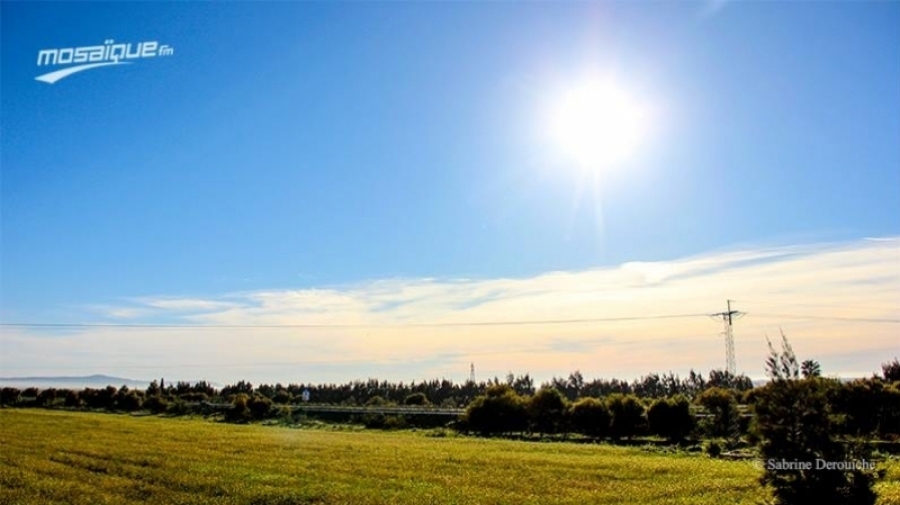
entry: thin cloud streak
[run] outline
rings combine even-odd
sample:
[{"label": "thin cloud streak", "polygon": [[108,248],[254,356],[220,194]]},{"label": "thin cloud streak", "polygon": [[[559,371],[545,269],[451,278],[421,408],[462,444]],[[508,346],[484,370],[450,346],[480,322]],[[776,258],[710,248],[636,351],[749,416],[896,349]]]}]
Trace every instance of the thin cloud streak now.
[{"label": "thin cloud streak", "polygon": [[0,365],[21,375],[58,375],[64,370],[146,378],[146,374],[227,382],[244,378],[258,381],[340,381],[373,376],[404,381],[442,376],[462,380],[473,361],[483,377],[528,372],[541,379],[579,369],[587,376],[632,378],[650,372],[705,370],[724,366],[723,322],[707,317],[595,322],[554,325],[417,327],[408,324],[465,324],[483,322],[644,317],[663,314],[705,314],[723,311],[727,298],[748,315],[735,324],[738,370],[759,378],[767,350],[765,335],[774,336],[784,329],[801,358],[819,359],[826,373],[849,373],[873,369],[899,353],[900,324],[800,318],[899,319],[900,315],[900,237],[850,242],[724,251],[664,262],[633,262],[614,267],[575,272],[552,272],[520,279],[385,279],[342,286],[233,293],[211,298],[138,297],[118,306],[101,307],[111,322],[150,323],[161,321],[192,324],[238,325],[361,325],[350,328],[86,328],[62,332],[4,327]]}]

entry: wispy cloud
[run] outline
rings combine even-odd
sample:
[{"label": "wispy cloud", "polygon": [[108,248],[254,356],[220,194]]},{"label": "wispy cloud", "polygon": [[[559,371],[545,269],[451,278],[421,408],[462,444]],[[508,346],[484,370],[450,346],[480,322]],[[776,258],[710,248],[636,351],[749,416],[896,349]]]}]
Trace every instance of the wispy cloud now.
[{"label": "wispy cloud", "polygon": [[188,298],[146,298],[144,299],[137,299],[136,302],[149,308],[160,309],[168,311],[186,312],[189,311],[213,311],[226,309],[238,305],[234,303],[204,299]]},{"label": "wispy cloud", "polygon": [[137,320],[164,316],[181,317],[191,314],[226,310],[233,307],[241,306],[242,304],[228,301],[197,298],[165,297],[139,297],[126,300],[117,305],[113,304],[94,304],[84,306],[87,312],[118,320]]},{"label": "wispy cloud", "polygon": [[[101,307],[111,321],[146,323],[161,321],[214,325],[342,325],[338,327],[252,328],[90,328],[46,339],[32,330],[4,330],[2,363],[34,374],[64,371],[99,372],[143,378],[148,374],[190,378],[206,377],[221,382],[245,377],[266,381],[343,380],[375,375],[405,380],[438,376],[463,378],[471,361],[487,376],[529,372],[541,378],[580,369],[587,376],[632,377],[652,371],[720,368],[723,362],[722,323],[703,315],[676,319],[641,319],[648,315],[707,314],[723,310],[726,298],[735,300],[735,307],[748,313],[735,326],[738,368],[754,377],[762,375],[766,335],[775,336],[782,327],[802,358],[818,358],[828,373],[852,373],[874,369],[897,353],[900,324],[877,321],[900,318],[900,237],[846,243],[738,249],[661,262],[637,262],[593,270],[550,272],[526,278],[466,279],[386,279],[310,289],[253,291],[206,298],[165,296],[133,298],[120,306]],[[478,323],[579,320],[599,318],[634,319],[560,324],[482,325]]]}]

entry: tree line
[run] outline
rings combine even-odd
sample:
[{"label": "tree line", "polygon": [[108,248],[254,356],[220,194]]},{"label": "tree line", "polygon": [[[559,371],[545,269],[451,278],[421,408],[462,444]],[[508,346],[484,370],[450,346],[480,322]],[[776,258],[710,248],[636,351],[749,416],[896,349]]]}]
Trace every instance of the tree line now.
[{"label": "tree line", "polygon": [[744,392],[753,388],[752,380],[743,375],[733,376],[725,371],[713,370],[706,376],[691,370],[687,377],[681,378],[672,373],[660,375],[653,373],[630,382],[617,379],[603,379],[585,380],[580,371],[573,372],[567,377],[555,377],[537,387],[529,374],[516,376],[510,373],[503,379],[496,377],[482,382],[468,381],[458,383],[445,379],[406,383],[372,379],[341,384],[253,384],[244,380],[216,389],[207,381],[166,383],[165,379],[155,380],[145,389],[109,386],[100,389],[90,388],[79,390],[49,388],[41,390],[35,387],[20,390],[8,386],[0,391],[0,405],[12,405],[86,407],[90,408],[127,411],[153,407],[158,410],[165,405],[181,402],[191,403],[206,402],[232,402],[239,394],[267,399],[277,405],[294,405],[302,403],[305,392],[312,403],[357,406],[375,404],[382,405],[421,404],[463,409],[494,386],[506,385],[519,395],[532,397],[538,389],[553,388],[570,401],[585,397],[599,397],[617,393],[645,398],[660,398],[682,394],[691,399],[712,386]]},{"label": "tree line", "polygon": [[[410,405],[466,408],[465,414],[453,424],[459,430],[483,435],[578,434],[588,437],[618,439],[653,435],[677,442],[686,438],[719,438],[733,442],[750,433],[750,413],[759,391],[745,375],[734,376],[722,370],[711,370],[706,377],[692,370],[684,378],[671,374],[649,374],[631,382],[614,379],[586,380],[577,370],[565,378],[556,377],[536,387],[529,374],[485,381],[456,383],[445,379],[410,383],[371,380],[336,384],[252,384],[245,380],[217,389],[206,381],[166,383],[164,379],[152,382],[146,389],[134,389],[127,386],[77,390],[4,387],[0,392],[0,406],[61,407],[130,412],[141,411],[175,414],[212,413],[205,404],[230,404],[226,419],[241,422],[288,414],[282,407],[301,404],[306,392],[311,402],[330,405],[375,406]],[[820,379],[825,388],[831,411],[842,421],[834,428],[845,434],[868,434],[886,439],[897,435],[900,430],[900,362],[884,363],[882,376],[846,382],[821,377],[821,367],[811,359],[797,366],[799,374]],[[404,422],[373,416],[356,419],[374,427],[412,425],[417,419],[406,418]],[[331,416],[346,421],[345,417]]]}]

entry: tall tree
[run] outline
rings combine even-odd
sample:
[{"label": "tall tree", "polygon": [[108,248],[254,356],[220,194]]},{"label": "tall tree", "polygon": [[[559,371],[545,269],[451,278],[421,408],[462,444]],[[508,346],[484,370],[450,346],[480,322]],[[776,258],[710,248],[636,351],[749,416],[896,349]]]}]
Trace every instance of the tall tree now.
[{"label": "tall tree", "polygon": [[782,505],[825,503],[864,505],[875,504],[876,495],[873,490],[874,473],[865,469],[839,470],[818,467],[819,461],[840,462],[869,459],[869,447],[862,445],[851,447],[836,438],[828,396],[830,381],[817,377],[799,378],[797,360],[786,338],[782,332],[782,352],[776,351],[770,342],[770,356],[766,362],[767,374],[773,379],[755,394],[754,410],[756,414],[755,430],[760,442],[760,450],[764,464],[764,472],[760,482],[771,489],[775,504]]},{"label": "tall tree", "polygon": [[785,334],[781,330],[782,344],[782,352],[777,352],[774,348],[770,340],[766,337],[767,342],[770,352],[770,354],[766,361],[766,372],[770,379],[775,380],[783,380],[798,379],[800,368],[793,350],[789,343]]}]

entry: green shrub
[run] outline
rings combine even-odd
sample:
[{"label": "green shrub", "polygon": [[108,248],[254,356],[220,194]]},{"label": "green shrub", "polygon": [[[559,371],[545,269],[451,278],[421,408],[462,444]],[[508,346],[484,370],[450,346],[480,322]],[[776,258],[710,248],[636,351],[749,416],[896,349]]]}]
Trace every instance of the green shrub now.
[{"label": "green shrub", "polygon": [[719,441],[715,440],[709,440],[704,445],[704,452],[708,455],[713,458],[718,458],[723,451],[722,445]]},{"label": "green shrub", "polygon": [[19,389],[11,387],[3,387],[0,391],[0,405],[13,405],[19,402],[21,396],[21,392]]},{"label": "green shrub", "polygon": [[706,390],[697,397],[696,403],[702,406],[712,417],[707,419],[702,425],[708,436],[717,437],[730,437],[735,438],[740,434],[739,416],[734,395],[731,391],[723,388],[714,387]]},{"label": "green shrub", "polygon": [[293,398],[291,394],[286,390],[280,390],[273,396],[273,402],[277,404],[284,405],[290,404]]},{"label": "green shrub", "polygon": [[527,428],[528,422],[528,414],[526,401],[509,386],[505,385],[489,387],[485,395],[477,397],[467,408],[466,412],[460,424],[467,430],[474,430],[484,435],[521,432]]},{"label": "green shrub", "polygon": [[644,425],[644,407],[638,399],[633,395],[623,395],[618,393],[608,396],[606,403],[608,408],[612,416],[611,433],[616,438],[626,437],[630,438],[638,434],[640,430]]},{"label": "green shrub", "polygon": [[571,405],[569,412],[570,425],[575,432],[592,437],[601,437],[605,436],[609,433],[612,417],[605,403],[595,398],[582,398]]},{"label": "green shrub", "polygon": [[226,420],[233,422],[244,422],[250,419],[250,411],[248,406],[249,398],[247,394],[242,393],[233,396],[232,405],[226,413]]},{"label": "green shrub", "polygon": [[42,406],[52,406],[55,401],[57,397],[57,390],[53,388],[49,388],[41,391],[40,392],[37,398],[38,404]]},{"label": "green shrub", "polygon": [[389,416],[386,416],[384,422],[384,429],[401,429],[406,428],[407,424],[404,416],[398,415],[393,415]]},{"label": "green shrub", "polygon": [[408,395],[404,400],[404,405],[413,406],[426,406],[431,404],[428,399],[424,393],[419,392]]},{"label": "green shrub", "polygon": [[163,413],[167,410],[168,406],[168,401],[163,397],[159,395],[154,395],[146,399],[143,404],[143,408],[155,414]]},{"label": "green shrub", "polygon": [[126,395],[119,397],[118,404],[119,409],[129,412],[140,410],[142,408],[143,398],[138,395],[136,391],[131,391]]},{"label": "green shrub", "polygon": [[78,391],[70,390],[66,393],[64,404],[67,407],[71,407],[75,408],[82,407],[84,403],[80,396],[80,394]]},{"label": "green shrub", "polygon": [[248,401],[247,406],[253,418],[259,420],[269,417],[273,406],[272,400],[264,396],[255,395]]},{"label": "green shrub", "polygon": [[551,388],[543,388],[528,400],[527,407],[529,419],[532,429],[542,435],[546,433],[552,434],[561,431],[564,427],[565,416],[567,411],[567,401],[558,390]]},{"label": "green shrub", "polygon": [[665,437],[671,441],[679,441],[685,438],[693,428],[693,418],[690,412],[690,405],[683,396],[670,399],[657,399],[650,407],[647,412],[649,428],[652,433]]},{"label": "green shrub", "polygon": [[360,420],[365,427],[369,429],[381,429],[385,427],[385,416],[382,414],[371,413],[367,413],[362,416]]},{"label": "green shrub", "polygon": [[386,401],[382,396],[376,395],[368,399],[365,404],[367,406],[383,406],[390,405],[390,402]]},{"label": "green shrub", "polygon": [[180,398],[177,398],[169,402],[167,407],[166,412],[171,415],[185,415],[190,414],[191,410],[188,404]]}]

